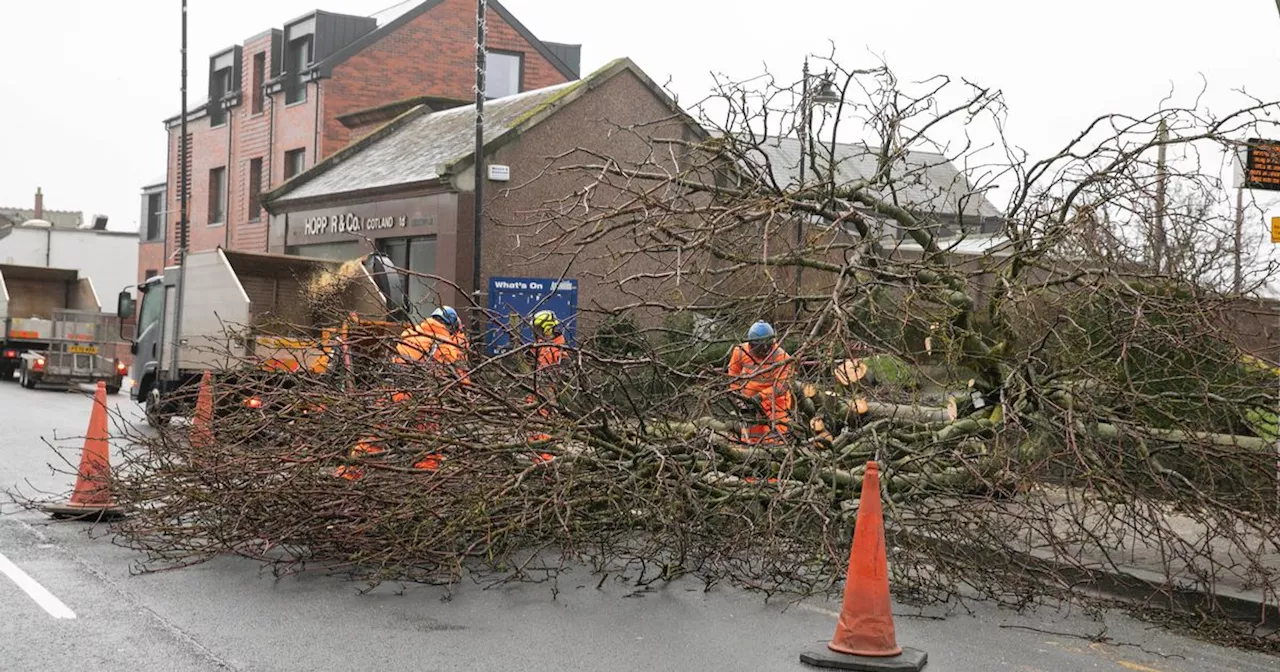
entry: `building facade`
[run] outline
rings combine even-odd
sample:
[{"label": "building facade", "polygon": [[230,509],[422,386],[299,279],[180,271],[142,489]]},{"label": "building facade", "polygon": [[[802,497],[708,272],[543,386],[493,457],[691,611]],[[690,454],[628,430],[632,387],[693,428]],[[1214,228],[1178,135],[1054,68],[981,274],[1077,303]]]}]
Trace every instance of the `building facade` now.
[{"label": "building facade", "polygon": [[[196,251],[219,247],[250,251],[267,250],[267,223],[260,197],[387,121],[405,99],[431,100],[437,110],[474,100],[475,4],[469,0],[427,0],[403,3],[377,16],[363,17],[316,11],[256,35],[209,58],[209,98],[188,112],[186,139],[180,143],[180,116],[167,119],[168,157],[164,184],[145,187],[137,280],[153,275],[175,260],[180,216],[179,187],[183,143],[186,147],[189,249]],[[486,96],[496,98],[577,79],[581,47],[540,41],[496,0],[490,0],[488,18],[489,65]]]},{"label": "building facade", "polygon": [[[643,256],[622,264],[599,251],[614,241],[604,238],[579,255],[574,240],[565,245],[554,228],[538,226],[538,210],[590,187],[594,176],[557,167],[604,154],[623,165],[636,165],[651,157],[652,143],[674,138],[695,143],[706,135],[636,64],[624,59],[614,62],[580,80],[493,101],[485,107],[485,179],[481,265],[482,288],[494,277],[520,277],[571,280],[578,286],[578,306],[584,327],[605,310],[632,302],[652,289],[624,283],[623,277],[655,277],[672,259]],[[475,194],[474,171],[474,106],[438,111],[422,104],[266,196],[271,218],[267,247],[273,252],[346,260],[377,250],[410,273],[407,299],[416,318],[443,304],[467,307],[473,292]]]}]

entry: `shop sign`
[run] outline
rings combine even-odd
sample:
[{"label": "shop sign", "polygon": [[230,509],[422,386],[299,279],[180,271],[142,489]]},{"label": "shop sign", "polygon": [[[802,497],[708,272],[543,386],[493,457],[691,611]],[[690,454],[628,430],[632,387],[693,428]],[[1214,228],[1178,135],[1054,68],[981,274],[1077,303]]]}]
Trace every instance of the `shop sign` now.
[{"label": "shop sign", "polygon": [[513,335],[519,342],[530,343],[533,339],[531,321],[534,314],[541,310],[550,310],[557,316],[562,331],[569,345],[573,346],[576,342],[576,324],[579,284],[575,279],[499,277],[490,279],[487,305],[490,321],[485,333],[486,351],[492,356],[513,348]]},{"label": "shop sign", "polygon": [[354,234],[379,231],[396,228],[404,228],[408,226],[409,220],[407,216],[370,217],[364,218],[352,213],[345,214],[325,215],[311,217],[303,221],[302,232],[304,236],[312,236],[338,234]]}]

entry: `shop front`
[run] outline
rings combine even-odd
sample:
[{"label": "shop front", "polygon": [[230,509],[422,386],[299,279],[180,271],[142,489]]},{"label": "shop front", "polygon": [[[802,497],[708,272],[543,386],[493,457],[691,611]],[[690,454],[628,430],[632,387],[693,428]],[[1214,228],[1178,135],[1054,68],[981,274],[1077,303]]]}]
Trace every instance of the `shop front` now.
[{"label": "shop front", "polygon": [[281,212],[272,217],[270,243],[272,251],[291,255],[346,261],[376,251],[388,257],[392,264],[405,271],[408,304],[415,320],[422,319],[439,305],[457,303],[458,297],[453,285],[458,274],[457,193],[445,192],[421,196],[357,203],[336,203],[314,208]]}]

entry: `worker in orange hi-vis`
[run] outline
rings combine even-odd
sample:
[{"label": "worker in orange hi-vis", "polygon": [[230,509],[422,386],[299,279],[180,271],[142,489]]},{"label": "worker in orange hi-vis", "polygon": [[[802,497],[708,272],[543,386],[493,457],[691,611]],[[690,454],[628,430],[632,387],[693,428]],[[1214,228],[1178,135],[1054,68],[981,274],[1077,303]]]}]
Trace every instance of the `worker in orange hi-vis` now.
[{"label": "worker in orange hi-vis", "polygon": [[[442,384],[459,381],[465,386],[472,384],[465,366],[469,345],[456,310],[448,305],[438,308],[423,322],[404,331],[397,342],[396,362],[402,370],[422,365]],[[415,468],[435,471],[440,467],[443,457],[435,453],[426,455],[415,464]],[[438,422],[426,422],[418,428],[425,433],[437,433],[440,428]],[[407,401],[411,395],[401,389],[393,394],[391,401],[396,404]]]},{"label": "worker in orange hi-vis", "polygon": [[[532,404],[541,403],[539,397],[544,400],[554,399],[556,395],[555,381],[557,370],[566,358],[566,340],[560,329],[560,323],[554,312],[548,309],[536,312],[532,320],[532,326],[535,342],[531,349],[535,363],[534,378],[534,394],[527,397],[526,402]],[[550,435],[540,432],[530,436],[530,442],[542,442],[552,439]],[[541,453],[535,456],[535,461],[548,462],[555,458],[553,454]],[[537,411],[540,416],[550,418],[550,410],[544,404]]]},{"label": "worker in orange hi-vis", "polygon": [[759,321],[748,329],[747,341],[734,347],[731,353],[728,372],[731,378],[730,391],[744,399],[743,407],[750,408],[757,404],[756,414],[761,416],[761,420],[743,431],[741,438],[745,444],[772,444],[781,443],[789,431],[790,415],[793,403],[790,382],[792,371],[791,357],[776,341],[775,331],[768,322]]},{"label": "worker in orange hi-vis", "polygon": [[402,332],[398,340],[396,362],[402,365],[408,365],[424,363],[433,365],[437,373],[450,372],[465,384],[470,383],[468,374],[463,367],[469,345],[456,310],[449,306],[444,306],[435,310],[427,320]]}]

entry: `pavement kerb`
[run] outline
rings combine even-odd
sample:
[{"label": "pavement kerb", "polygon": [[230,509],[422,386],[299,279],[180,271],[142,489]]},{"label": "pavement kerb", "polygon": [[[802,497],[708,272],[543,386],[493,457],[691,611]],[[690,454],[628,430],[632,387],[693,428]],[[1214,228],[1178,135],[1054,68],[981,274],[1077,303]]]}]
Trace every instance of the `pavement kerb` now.
[{"label": "pavement kerb", "polygon": [[898,530],[885,530],[889,546],[927,546],[943,554],[961,555],[994,565],[1014,563],[1022,566],[1030,575],[1052,576],[1069,581],[1072,592],[1083,593],[1088,592],[1129,603],[1187,613],[1218,612],[1237,620],[1255,623],[1280,624],[1280,597],[1273,596],[1269,601],[1263,591],[1241,591],[1221,587],[1211,594],[1199,589],[1194,583],[1167,578],[1159,573],[1132,567],[1114,567],[1100,563],[1083,564],[1064,562],[1043,551],[1015,552],[1007,549],[997,552],[984,548],[941,540],[921,533]]}]

